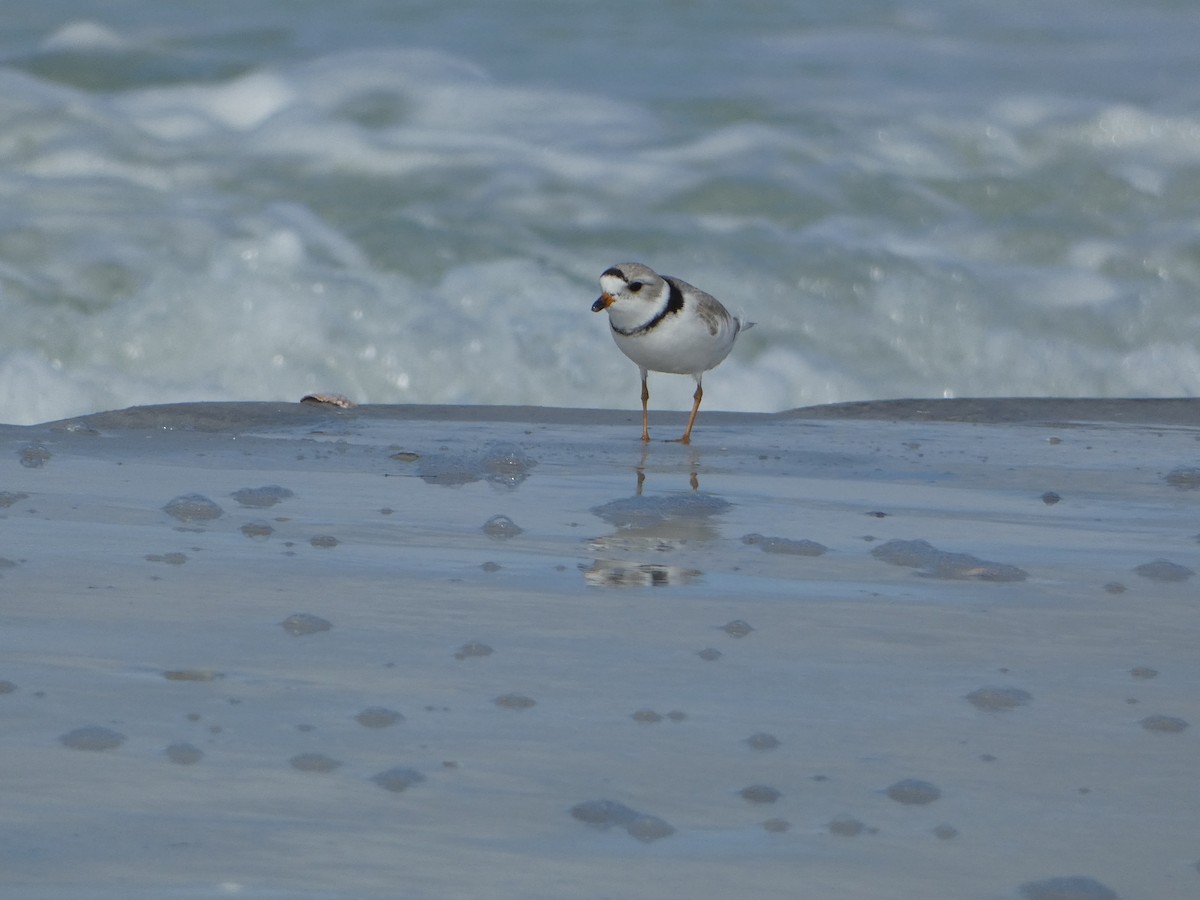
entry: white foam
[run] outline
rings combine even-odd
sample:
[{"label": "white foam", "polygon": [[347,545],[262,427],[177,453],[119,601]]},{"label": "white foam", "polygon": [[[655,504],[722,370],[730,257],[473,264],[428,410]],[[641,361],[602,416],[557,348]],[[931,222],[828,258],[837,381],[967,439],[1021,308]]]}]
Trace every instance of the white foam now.
[{"label": "white foam", "polygon": [[67,23],[41,41],[39,45],[43,51],[121,51],[129,48],[132,44],[119,33],[97,22],[88,20],[80,20]]},{"label": "white foam", "polygon": [[[227,78],[149,78],[106,92],[68,86],[96,48],[149,54],[170,72],[176,43],[136,28],[79,20],[47,35],[39,65],[64,65],[68,80],[0,69],[0,288],[8,305],[0,353],[45,395],[35,403],[0,398],[0,420],[24,421],[77,411],[81,395],[108,406],[201,395],[216,399],[289,399],[309,390],[337,390],[363,402],[481,402],[636,407],[636,373],[588,309],[600,270],[629,257],[697,283],[760,325],[706,381],[706,407],[756,410],[902,394],[1155,392],[1152,380],[1121,361],[1153,356],[1162,391],[1200,391],[1200,376],[1183,347],[1163,340],[1185,325],[1195,287],[1192,217],[1171,189],[1196,161],[1196,117],[1124,99],[996,88],[980,77],[948,86],[939,103],[909,107],[940,84],[911,57],[912,46],[932,46],[931,67],[977,45],[968,33],[957,48],[920,36],[820,28],[760,43],[761,67],[729,73],[716,100],[701,81],[671,86],[671,103],[648,97],[630,73],[615,70],[610,89],[505,78],[486,57],[389,45],[349,22],[360,38],[257,64]],[[825,67],[812,92],[799,92],[778,66],[792,55]],[[655,402],[674,409],[690,406],[690,381],[655,377]],[[846,48],[883,53],[854,77],[838,68]],[[985,44],[981,65],[1012,75],[1002,45]],[[1042,53],[1027,62],[1056,72],[1063,61]],[[739,33],[713,52],[741,52],[748,38]]]},{"label": "white foam", "polygon": [[0,381],[5,387],[5,420],[17,424],[51,421],[100,410],[161,402],[165,396],[175,396],[179,402],[200,401],[220,392],[196,383],[191,379],[172,383],[162,378],[141,378],[121,372],[107,359],[100,366],[80,365],[65,366],[63,361],[33,352],[14,352],[0,355]]},{"label": "white foam", "polygon": [[211,135],[215,130],[224,129],[249,132],[296,102],[296,96],[286,80],[276,73],[255,72],[223,85],[198,87],[190,86],[159,88],[138,92],[122,104],[131,115],[131,121],[156,139],[174,142],[194,140]]}]

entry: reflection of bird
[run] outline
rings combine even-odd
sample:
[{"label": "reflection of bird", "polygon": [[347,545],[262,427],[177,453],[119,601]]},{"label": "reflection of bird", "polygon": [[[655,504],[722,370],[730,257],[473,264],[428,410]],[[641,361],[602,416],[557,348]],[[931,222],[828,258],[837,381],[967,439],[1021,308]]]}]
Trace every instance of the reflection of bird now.
[{"label": "reflection of bird", "polygon": [[600,278],[602,293],[592,306],[593,312],[608,311],[613,337],[619,349],[639,367],[642,385],[643,428],[642,441],[649,441],[647,371],[692,375],[696,382],[693,406],[685,431],[678,441],[687,445],[703,394],[702,375],[724,360],[732,348],[738,334],[753,325],[733,316],[712,296],[677,278],[659,275],[643,264],[623,263],[606,269]]},{"label": "reflection of bird", "polygon": [[684,493],[675,492],[650,496],[642,494],[643,472],[638,468],[638,494],[592,507],[590,512],[616,528],[613,533],[591,539],[588,544],[598,557],[590,567],[580,567],[588,584],[609,585],[641,585],[656,586],[687,583],[703,575],[700,570],[680,565],[667,565],[639,560],[663,558],[667,553],[695,555],[721,537],[715,518],[730,508],[731,504],[719,496],[693,491]]},{"label": "reflection of bird", "polygon": [[579,565],[587,584],[597,586],[626,587],[656,587],[691,583],[703,574],[699,571],[678,566],[628,563],[606,560],[596,560],[589,566]]}]

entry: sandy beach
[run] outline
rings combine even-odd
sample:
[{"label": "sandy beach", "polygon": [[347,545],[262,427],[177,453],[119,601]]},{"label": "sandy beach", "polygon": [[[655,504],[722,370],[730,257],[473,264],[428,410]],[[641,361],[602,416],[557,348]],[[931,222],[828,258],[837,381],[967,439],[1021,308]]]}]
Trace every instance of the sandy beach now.
[{"label": "sandy beach", "polygon": [[[0,426],[0,572],[5,823],[0,855],[0,896],[18,898],[663,898],[781,897],[1084,900],[1188,897],[1200,892],[1197,735],[1200,730],[1200,400],[940,400],[850,404],[770,414],[701,412],[691,446],[640,441],[640,412],[513,407],[365,406],[347,410],[299,403],[213,403],[134,408],[35,426]],[[661,412],[650,419],[655,438],[677,437],[684,415]]]}]

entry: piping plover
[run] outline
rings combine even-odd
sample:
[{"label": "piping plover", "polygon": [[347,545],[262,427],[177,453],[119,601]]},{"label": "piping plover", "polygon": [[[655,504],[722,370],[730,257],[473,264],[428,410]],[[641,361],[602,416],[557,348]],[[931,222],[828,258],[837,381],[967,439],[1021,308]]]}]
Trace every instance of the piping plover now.
[{"label": "piping plover", "polygon": [[640,368],[643,417],[642,441],[649,442],[647,371],[692,375],[696,382],[691,413],[684,434],[676,441],[687,445],[702,397],[702,375],[726,359],[738,334],[753,325],[733,316],[712,296],[677,278],[659,275],[640,263],[621,263],[605,270],[600,277],[601,294],[591,307],[593,312],[608,311],[612,335],[619,349]]}]

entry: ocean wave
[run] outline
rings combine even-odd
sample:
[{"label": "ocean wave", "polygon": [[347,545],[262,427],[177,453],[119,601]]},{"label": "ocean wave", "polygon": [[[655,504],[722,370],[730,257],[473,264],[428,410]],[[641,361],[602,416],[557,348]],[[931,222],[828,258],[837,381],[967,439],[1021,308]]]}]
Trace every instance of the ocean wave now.
[{"label": "ocean wave", "polygon": [[[1131,86],[1091,96],[1072,87],[1105,59],[1088,52],[1076,64],[1039,47],[1026,64],[1048,75],[1076,65],[1065,89],[1034,91],[1024,76],[1008,92],[974,74],[937,91],[937,69],[980,48],[983,72],[1007,78],[998,60],[1015,45],[969,31],[939,37],[919,22],[760,37],[757,63],[721,87],[708,75],[648,97],[629,72],[591,88],[503,78],[485,57],[360,39],[294,53],[274,37],[199,41],[78,20],[49,31],[34,52],[9,56],[0,69],[0,296],[0,371],[11,388],[0,401],[0,421],[30,422],[134,403],[190,399],[295,399],[312,390],[341,392],[361,402],[490,403],[636,407],[637,372],[612,346],[602,320],[587,313],[599,272],[616,260],[634,258],[700,285],[760,324],[706,382],[706,407],[765,412],[813,403],[902,396],[1194,394],[1200,387],[1196,355],[1197,228],[1189,202],[1200,120],[1177,104],[1131,100]],[[651,380],[656,406],[688,408],[691,382],[661,375]],[[873,54],[860,70],[839,61],[849,49]],[[935,45],[938,58],[913,64],[912,46]],[[754,44],[745,32],[730,39],[735,50]]]}]

